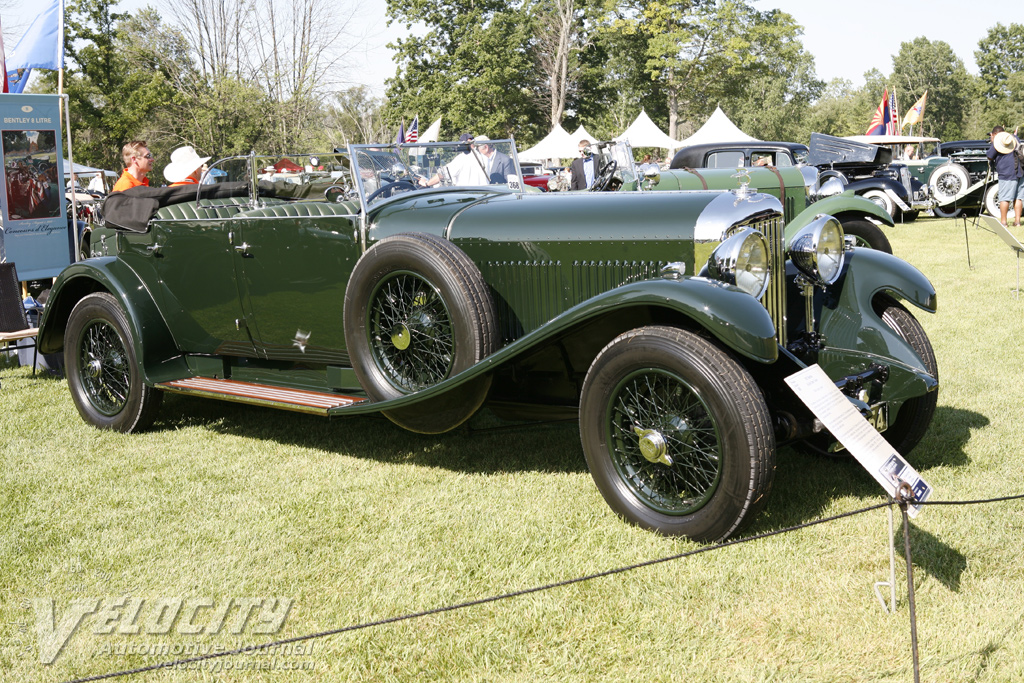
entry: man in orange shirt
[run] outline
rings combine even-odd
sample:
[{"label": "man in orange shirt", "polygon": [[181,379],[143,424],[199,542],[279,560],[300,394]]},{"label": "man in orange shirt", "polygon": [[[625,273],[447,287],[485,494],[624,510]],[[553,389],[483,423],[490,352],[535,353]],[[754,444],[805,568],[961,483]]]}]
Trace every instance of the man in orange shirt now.
[{"label": "man in orange shirt", "polygon": [[125,166],[125,170],[113,187],[111,192],[117,192],[140,186],[149,186],[148,173],[153,169],[154,156],[149,150],[145,141],[133,141],[124,145],[122,149],[122,159]]},{"label": "man in orange shirt", "polygon": [[171,162],[164,168],[164,177],[171,186],[198,184],[202,171],[202,166],[212,157],[199,157],[192,146],[185,146],[174,150],[171,154]]}]

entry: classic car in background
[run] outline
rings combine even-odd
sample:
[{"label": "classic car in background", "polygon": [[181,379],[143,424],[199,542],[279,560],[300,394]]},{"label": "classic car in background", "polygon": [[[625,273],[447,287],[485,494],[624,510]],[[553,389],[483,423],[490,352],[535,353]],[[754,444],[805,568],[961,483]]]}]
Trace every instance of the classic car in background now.
[{"label": "classic car in background", "polygon": [[800,143],[751,141],[753,142],[742,142],[707,143],[683,147],[676,152],[670,164],[670,169],[707,168],[734,169],[742,167],[767,166],[782,167],[795,166],[804,162],[808,152],[808,147]]},{"label": "classic car in background", "polygon": [[880,136],[854,136],[850,138],[841,138],[812,132],[806,164],[819,168],[821,184],[830,178],[837,178],[849,189],[879,205],[896,221],[914,221],[922,210],[932,209],[935,203],[928,185],[913,177],[908,167],[902,163],[893,163],[893,150],[877,141]]},{"label": "classic car in background", "polygon": [[824,213],[787,234],[782,201],[748,190],[543,193],[524,190],[514,147],[507,139],[487,146],[505,158],[486,157],[482,147],[451,144],[353,145],[343,154],[288,156],[299,182],[260,181],[259,171],[283,160],[252,155],[217,161],[227,180],[216,185],[133,189],[107,198],[105,255],[72,264],[57,278],[38,333],[42,352],[64,351],[70,392],[81,416],[96,427],[134,433],[154,423],[165,391],[336,417],[379,412],[410,430],[435,434],[458,427],[486,402],[507,417],[578,415],[584,455],[599,491],[618,514],[639,526],[704,541],[726,538],[757,515],[771,490],[777,447],[788,443],[832,451],[834,441],[789,389],[783,378],[811,364],[819,364],[853,405],[904,454],[925,434],[936,408],[938,368],[928,337],[906,306],[935,311],[936,291],[918,270],[887,252],[847,246],[840,221]]},{"label": "classic car in background", "polygon": [[[880,136],[853,136],[848,139],[875,145],[884,145],[892,151],[893,159],[907,167],[913,180],[928,186],[935,203],[931,210],[939,217],[955,217],[963,211],[976,211],[985,207],[987,193],[991,191],[994,203],[997,186],[995,175],[989,175],[989,164],[985,153],[988,147],[988,141],[960,141],[952,143],[942,143],[936,138],[929,137],[884,135]],[[917,159],[906,153],[910,150],[916,151]]]},{"label": "classic car in background", "polygon": [[[654,191],[707,189],[736,190],[743,187],[775,196],[783,203],[788,234],[793,234],[821,213],[829,214],[841,222],[846,235],[852,237],[856,244],[892,253],[891,245],[880,226],[894,226],[891,216],[874,203],[845,189],[838,180],[821,186],[815,168],[798,165],[807,148],[797,143],[771,142],[706,144],[683,148],[673,159],[670,170],[658,173],[656,181],[641,182],[641,174],[632,162],[633,154],[627,141],[594,142],[600,169],[612,169],[615,178],[607,183],[603,173],[594,184],[595,189],[620,189],[633,190],[640,186]],[[739,166],[716,166],[729,161],[744,162]],[[761,159],[770,159],[778,164],[757,164]]]}]

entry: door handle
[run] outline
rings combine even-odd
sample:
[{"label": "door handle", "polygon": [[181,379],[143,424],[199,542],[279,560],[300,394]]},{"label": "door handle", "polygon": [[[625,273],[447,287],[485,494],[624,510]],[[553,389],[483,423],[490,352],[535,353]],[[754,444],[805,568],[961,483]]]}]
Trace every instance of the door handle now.
[{"label": "door handle", "polygon": [[251,255],[248,251],[250,247],[246,242],[241,243],[243,244],[233,247],[236,251],[240,252],[243,257],[251,257]]},{"label": "door handle", "polygon": [[146,247],[146,250],[154,256],[162,256],[162,246],[158,243],[154,243],[154,244]]}]

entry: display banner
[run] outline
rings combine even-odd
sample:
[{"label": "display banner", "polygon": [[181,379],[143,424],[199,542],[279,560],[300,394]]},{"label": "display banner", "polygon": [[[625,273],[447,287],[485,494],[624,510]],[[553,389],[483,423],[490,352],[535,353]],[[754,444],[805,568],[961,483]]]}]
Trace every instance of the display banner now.
[{"label": "display banner", "polygon": [[15,262],[20,280],[31,280],[56,276],[71,260],[74,242],[67,218],[63,175],[61,161],[63,157],[59,102],[61,98],[57,95],[0,94],[0,151],[2,155],[0,203],[0,255],[8,262]]}]

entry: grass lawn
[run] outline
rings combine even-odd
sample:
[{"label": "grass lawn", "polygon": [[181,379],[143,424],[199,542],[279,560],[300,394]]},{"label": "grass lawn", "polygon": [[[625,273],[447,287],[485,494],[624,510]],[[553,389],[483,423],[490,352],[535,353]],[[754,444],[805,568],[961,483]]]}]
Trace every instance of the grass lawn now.
[{"label": "grass lawn", "polygon": [[[627,526],[608,509],[587,472],[576,426],[572,422],[498,431],[485,411],[466,428],[441,436],[412,435],[379,418],[325,419],[169,394],[153,431],[129,436],[97,431],[80,420],[63,379],[35,377],[22,368],[0,370],[0,680],[54,681],[143,666],[180,656],[330,630],[608,570],[699,547]],[[909,681],[913,679],[906,583],[898,555],[896,614],[884,613],[871,587],[888,576],[887,512],[879,510],[808,529],[524,597],[319,639],[289,650],[208,661],[201,670],[166,670],[133,677],[145,681],[634,681]],[[939,292],[939,313],[918,315],[938,353],[941,389],[934,425],[909,460],[935,488],[934,500],[966,500],[1024,493],[1024,381],[1024,298],[1014,299],[1015,256],[995,235],[971,227],[969,270],[962,222],[926,218],[887,231],[896,253],[927,273]],[[911,525],[922,681],[1012,681],[1024,679],[1024,501],[988,505],[927,507]],[[882,502],[882,491],[856,463],[782,450],[768,508],[745,533],[759,533]],[[55,623],[43,633],[62,642],[75,601],[90,598],[101,610],[86,615],[51,664],[42,664],[37,611],[52,603]],[[274,596],[293,601],[279,632],[266,635],[274,623]]]}]

